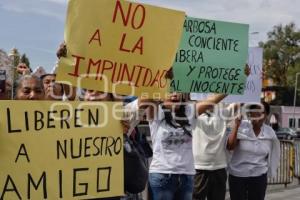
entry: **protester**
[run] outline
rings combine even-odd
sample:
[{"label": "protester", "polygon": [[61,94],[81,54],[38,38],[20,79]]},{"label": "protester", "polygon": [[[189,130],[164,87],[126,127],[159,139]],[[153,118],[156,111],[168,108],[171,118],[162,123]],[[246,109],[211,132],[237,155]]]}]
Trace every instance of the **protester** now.
[{"label": "protester", "polygon": [[[199,116],[198,117],[195,128],[193,131],[193,150],[196,173],[194,179],[193,200],[224,200],[226,192],[227,172],[226,170],[227,166],[226,144],[227,136],[226,131],[229,124],[234,118],[236,110],[237,111],[240,104],[232,104],[228,106],[221,104],[213,107]],[[244,71],[247,77],[250,73],[250,69],[248,65],[246,65]]]},{"label": "protester", "polygon": [[20,100],[44,100],[44,95],[45,95],[43,87],[41,80],[37,77],[33,75],[24,75],[18,80],[17,85],[16,94],[15,99]]},{"label": "protester", "polygon": [[9,93],[7,92],[11,91],[11,82],[10,82],[6,80],[2,81],[0,79],[0,100],[8,100],[9,98]]},{"label": "protester", "polygon": [[194,128],[196,120],[196,116],[202,114],[213,105],[221,101],[226,95],[222,94],[214,95],[205,100],[196,103],[196,104],[188,102],[182,93],[172,93],[164,100],[162,102],[149,99],[139,99],[139,106],[140,110],[146,109],[148,114],[147,118],[149,122],[150,129],[153,148],[153,158],[150,166],[149,177],[149,191],[153,200],[171,200],[175,199],[182,200],[192,200],[193,181],[193,177],[195,173],[192,146],[192,129]]},{"label": "protester", "polygon": [[196,173],[194,183],[193,200],[224,200],[226,192],[227,173],[226,169],[227,165],[227,158],[225,150],[227,136],[226,131],[228,125],[233,118],[234,114],[238,107],[238,104],[232,104],[228,106],[223,105],[216,106],[208,112],[204,113],[198,117],[195,128],[193,131],[193,149]]},{"label": "protester", "polygon": [[25,75],[29,75],[31,73],[31,69],[24,63],[19,63],[16,69],[16,73],[17,72],[19,76]]},{"label": "protester", "polygon": [[279,165],[280,153],[280,144],[273,129],[264,123],[270,111],[270,106],[264,102],[261,105],[255,104],[249,106],[248,116],[249,120],[245,120],[241,121],[241,118],[236,119],[232,132],[229,136],[227,142],[227,149],[233,151],[231,160],[229,164],[229,184],[231,200],[264,200],[267,184],[267,175],[272,177],[276,175],[276,171]]},{"label": "protester", "polygon": [[56,74],[45,74],[41,76],[41,79],[43,83],[43,85],[45,92],[45,100],[62,100],[63,98],[64,92],[62,84],[60,84],[55,82],[56,76]]}]

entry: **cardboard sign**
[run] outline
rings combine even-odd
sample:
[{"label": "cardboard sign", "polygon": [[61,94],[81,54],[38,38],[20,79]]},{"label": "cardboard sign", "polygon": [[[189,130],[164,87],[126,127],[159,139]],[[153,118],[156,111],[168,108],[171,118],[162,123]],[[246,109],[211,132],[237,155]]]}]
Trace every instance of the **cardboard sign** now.
[{"label": "cardboard sign", "polygon": [[[263,54],[263,50],[262,48],[254,47],[249,48],[248,62],[247,62],[251,70],[251,72],[247,79],[245,87],[245,91],[243,95],[228,95],[223,101],[223,102],[230,103],[236,102],[245,103],[259,103],[260,101],[261,92],[262,86],[262,70]],[[194,100],[201,100],[207,98],[208,94],[191,93],[191,99]]]},{"label": "cardboard sign", "polygon": [[172,66],[178,46],[180,41],[184,19],[184,12],[177,11],[141,4],[124,1],[100,0],[91,0],[87,1],[75,0],[69,1],[65,33],[65,40],[67,44],[68,54],[67,58],[61,58],[59,65],[57,79],[59,81],[66,81],[77,87],[126,95],[139,96],[146,92],[150,96],[157,94],[164,95],[169,88],[169,84],[165,77],[166,72]]},{"label": "cardboard sign", "polygon": [[98,197],[102,197],[121,196],[124,192],[123,169],[123,137],[121,125],[112,115],[115,104],[102,102],[93,103],[89,102],[71,102],[21,101],[0,101],[0,155],[1,159],[0,166],[0,199],[90,199]]},{"label": "cardboard sign", "polygon": [[225,22],[211,20],[186,17],[183,28],[183,34],[180,46],[177,52],[175,62],[173,66],[174,79],[171,83],[171,87],[173,91],[203,93],[210,93],[243,94],[245,83],[244,67],[247,59],[248,47],[248,25]]}]

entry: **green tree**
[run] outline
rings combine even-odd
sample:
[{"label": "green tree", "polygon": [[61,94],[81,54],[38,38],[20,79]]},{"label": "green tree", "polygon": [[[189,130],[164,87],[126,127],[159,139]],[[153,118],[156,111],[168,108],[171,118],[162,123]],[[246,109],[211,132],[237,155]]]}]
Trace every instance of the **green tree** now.
[{"label": "green tree", "polygon": [[[288,69],[287,76],[288,85],[292,87],[296,86],[295,85],[296,75],[296,73],[300,72],[300,63],[298,63],[294,66],[296,67],[290,68]],[[298,75],[298,89],[300,89],[300,75]]]},{"label": "green tree", "polygon": [[27,57],[25,53],[21,56],[20,62],[23,63],[25,63],[27,66],[27,68],[28,66],[31,71],[32,71],[30,67],[30,62],[28,57]]},{"label": "green tree", "polygon": [[268,40],[265,42],[260,42],[259,46],[264,49],[264,65],[265,75],[269,78],[273,79],[274,83],[279,86],[293,86],[295,78],[291,77],[291,75],[294,76],[294,72],[299,69],[300,61],[300,32],[294,23],[290,23],[283,26],[282,24],[274,26],[272,31],[268,32]]}]

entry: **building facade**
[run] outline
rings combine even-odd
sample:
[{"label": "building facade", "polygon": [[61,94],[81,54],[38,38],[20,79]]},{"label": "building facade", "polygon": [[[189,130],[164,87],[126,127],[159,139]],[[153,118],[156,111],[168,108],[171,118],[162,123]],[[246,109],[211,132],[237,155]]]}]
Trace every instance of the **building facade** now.
[{"label": "building facade", "polygon": [[286,127],[295,129],[298,131],[300,131],[300,107],[286,106],[271,106],[271,111],[269,121],[270,123],[274,123],[277,122],[280,128],[281,127]]}]

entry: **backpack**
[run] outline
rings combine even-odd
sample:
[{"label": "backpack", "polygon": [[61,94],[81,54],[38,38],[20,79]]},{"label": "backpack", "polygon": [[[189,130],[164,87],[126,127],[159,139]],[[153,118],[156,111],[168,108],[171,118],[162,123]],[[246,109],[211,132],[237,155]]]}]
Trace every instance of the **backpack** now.
[{"label": "backpack", "polygon": [[124,134],[124,179],[125,191],[130,193],[135,194],[142,192],[146,187],[148,180],[148,167],[147,160],[148,156],[152,157],[152,150],[145,137],[143,138],[137,131],[136,134],[136,139],[133,139]]}]

